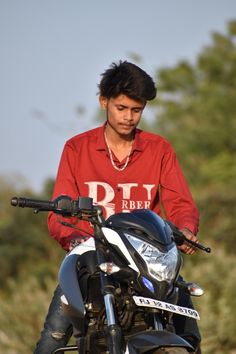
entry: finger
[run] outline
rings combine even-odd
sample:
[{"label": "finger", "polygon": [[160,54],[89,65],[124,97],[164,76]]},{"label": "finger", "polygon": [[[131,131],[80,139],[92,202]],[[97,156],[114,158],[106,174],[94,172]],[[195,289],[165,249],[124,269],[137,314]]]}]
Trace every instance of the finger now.
[{"label": "finger", "polygon": [[196,248],[194,247],[192,247],[186,244],[179,246],[178,249],[185,254],[190,255],[194,254],[196,252]]},{"label": "finger", "polygon": [[180,251],[186,254],[187,254],[187,253],[189,249],[190,248],[186,245],[182,245],[178,247]]},{"label": "finger", "polygon": [[195,253],[196,252],[196,248],[192,247],[190,249],[189,247],[188,254],[190,254],[191,255]]}]

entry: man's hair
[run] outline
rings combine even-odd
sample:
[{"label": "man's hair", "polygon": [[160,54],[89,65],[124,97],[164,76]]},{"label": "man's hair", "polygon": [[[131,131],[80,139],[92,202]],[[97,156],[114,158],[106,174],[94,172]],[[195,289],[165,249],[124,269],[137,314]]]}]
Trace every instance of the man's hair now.
[{"label": "man's hair", "polygon": [[111,64],[110,68],[101,74],[102,78],[100,84],[98,85],[101,96],[108,98],[115,98],[121,94],[125,95],[132,99],[139,101],[145,101],[154,99],[156,95],[156,88],[153,80],[146,72],[136,65],[132,63],[125,61],[120,61],[118,64],[114,63]]}]

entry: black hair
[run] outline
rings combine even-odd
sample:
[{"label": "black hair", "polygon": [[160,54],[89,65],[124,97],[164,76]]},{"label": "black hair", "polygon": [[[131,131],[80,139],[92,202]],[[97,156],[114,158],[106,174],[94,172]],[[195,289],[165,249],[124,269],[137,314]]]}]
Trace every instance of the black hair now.
[{"label": "black hair", "polygon": [[98,86],[100,95],[109,98],[115,98],[121,94],[125,95],[132,99],[139,101],[145,101],[154,99],[156,96],[156,88],[153,80],[146,72],[136,65],[132,63],[125,61],[119,61],[118,64],[112,62],[111,67],[101,74],[102,78],[100,83]]}]

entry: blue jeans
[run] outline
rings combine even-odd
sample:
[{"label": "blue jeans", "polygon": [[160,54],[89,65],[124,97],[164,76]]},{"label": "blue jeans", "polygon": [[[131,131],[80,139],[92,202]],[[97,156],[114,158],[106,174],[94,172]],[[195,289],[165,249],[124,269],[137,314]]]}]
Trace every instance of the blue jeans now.
[{"label": "blue jeans", "polygon": [[52,299],[44,325],[40,338],[33,353],[36,354],[51,354],[55,350],[66,345],[72,335],[73,330],[70,322],[68,318],[64,315],[62,307],[60,298],[62,294],[62,292],[59,286],[57,286]]}]

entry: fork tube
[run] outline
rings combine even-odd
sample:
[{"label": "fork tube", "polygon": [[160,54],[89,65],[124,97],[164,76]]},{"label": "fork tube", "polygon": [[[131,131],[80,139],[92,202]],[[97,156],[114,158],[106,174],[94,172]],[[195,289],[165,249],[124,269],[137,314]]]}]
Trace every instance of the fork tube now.
[{"label": "fork tube", "polygon": [[104,300],[106,312],[107,318],[107,322],[108,326],[113,325],[116,323],[115,318],[114,310],[113,305],[113,295],[109,294],[105,294],[107,295],[104,295]]},{"label": "fork tube", "polygon": [[157,313],[154,313],[153,316],[154,326],[155,330],[163,330],[163,326]]}]

